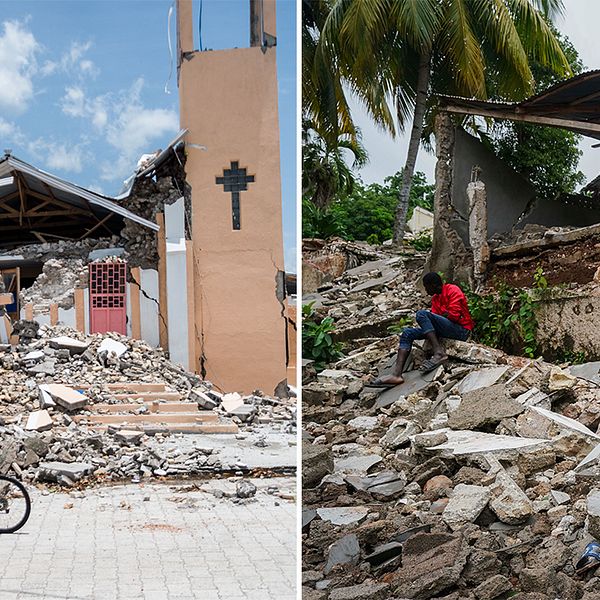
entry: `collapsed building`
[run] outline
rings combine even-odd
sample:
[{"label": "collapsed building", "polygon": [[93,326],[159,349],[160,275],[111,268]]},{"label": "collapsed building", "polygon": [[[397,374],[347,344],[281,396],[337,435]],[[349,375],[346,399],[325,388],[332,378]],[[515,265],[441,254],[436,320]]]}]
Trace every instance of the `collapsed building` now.
[{"label": "collapsed building", "polygon": [[600,118],[597,113],[597,97],[600,92],[600,71],[591,71],[574,77],[522,102],[510,104],[444,96],[440,98],[440,112],[436,119],[435,132],[437,157],[433,246],[428,268],[445,274],[448,279],[470,284],[474,288],[492,288],[501,282],[515,287],[532,287],[534,270],[541,268],[553,293],[538,303],[539,338],[546,355],[556,354],[563,339],[569,352],[581,353],[590,358],[600,357],[600,342],[590,330],[589,319],[599,310],[597,281],[600,208],[597,203],[597,179],[588,184],[581,192],[553,198],[541,197],[532,184],[497,157],[480,141],[453,122],[451,115],[470,115],[563,128],[596,139],[600,138]]},{"label": "collapsed building", "polygon": [[[251,47],[217,51],[198,51],[194,44],[191,1],[177,2],[177,77],[179,88],[181,131],[165,149],[143,157],[119,196],[111,197],[81,187],[39,169],[6,152],[0,163],[0,288],[4,321],[0,326],[0,343],[14,342],[13,323],[24,319],[44,325],[65,325],[84,333],[116,332],[167,350],[172,361],[211,381],[219,389],[287,394],[287,379],[295,380],[295,316],[286,289],[283,253],[275,49],[275,0],[251,2]],[[231,105],[235,98],[223,91],[234,88],[248,92],[239,94],[240,110]]]},{"label": "collapsed building", "polygon": [[[445,97],[436,124],[437,159],[433,246],[431,253],[358,243],[305,241],[306,261],[326,275],[306,273],[312,291],[302,299],[312,304],[315,320],[334,319],[333,341],[342,344],[343,356],[331,359],[318,373],[313,360],[303,361],[303,506],[302,523],[303,599],[337,600],[402,598],[452,600],[535,600],[600,598],[599,558],[591,553],[600,538],[599,444],[600,355],[594,317],[598,308],[600,211],[595,203],[598,181],[590,182],[583,194],[553,199],[539,198],[534,188],[449,117],[454,113],[503,118],[567,128],[596,138],[600,133],[600,121],[595,104],[600,93],[600,72],[578,76],[520,104],[508,105]],[[432,350],[422,341],[416,342],[403,375],[404,384],[383,388],[370,385],[373,378],[389,374],[396,357],[399,333],[429,301],[419,285],[423,272],[433,270],[483,293],[495,292],[503,285],[530,288],[537,268],[547,277],[548,288],[535,297],[538,342],[545,356],[525,359],[472,341],[442,340],[449,360],[426,375],[417,369]],[[580,364],[552,358],[560,344],[597,361]]]}]

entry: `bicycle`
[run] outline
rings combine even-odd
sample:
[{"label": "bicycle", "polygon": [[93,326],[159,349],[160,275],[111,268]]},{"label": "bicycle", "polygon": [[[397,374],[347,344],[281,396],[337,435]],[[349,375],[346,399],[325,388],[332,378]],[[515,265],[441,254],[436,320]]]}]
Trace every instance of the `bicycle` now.
[{"label": "bicycle", "polygon": [[31,509],[31,499],[25,487],[20,481],[8,476],[0,475],[0,534],[7,533],[14,533],[25,525],[30,515]]}]

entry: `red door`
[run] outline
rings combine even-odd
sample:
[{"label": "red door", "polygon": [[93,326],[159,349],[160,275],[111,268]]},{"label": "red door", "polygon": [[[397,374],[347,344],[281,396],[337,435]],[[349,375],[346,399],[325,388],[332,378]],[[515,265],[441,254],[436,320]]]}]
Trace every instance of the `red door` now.
[{"label": "red door", "polygon": [[126,335],[126,263],[122,262],[116,263],[98,263],[89,263],[90,316],[90,333],[103,333],[111,331]]}]

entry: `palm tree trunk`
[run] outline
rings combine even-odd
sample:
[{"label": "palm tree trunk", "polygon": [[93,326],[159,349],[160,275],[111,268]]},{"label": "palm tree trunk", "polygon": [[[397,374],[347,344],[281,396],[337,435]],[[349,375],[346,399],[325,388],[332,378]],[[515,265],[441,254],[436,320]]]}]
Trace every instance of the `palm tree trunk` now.
[{"label": "palm tree trunk", "polygon": [[430,66],[431,56],[430,52],[425,52],[420,56],[417,83],[417,89],[412,127],[406,161],[403,171],[401,186],[396,210],[393,241],[393,245],[401,245],[404,236],[407,217],[410,191],[423,129],[430,74]]}]

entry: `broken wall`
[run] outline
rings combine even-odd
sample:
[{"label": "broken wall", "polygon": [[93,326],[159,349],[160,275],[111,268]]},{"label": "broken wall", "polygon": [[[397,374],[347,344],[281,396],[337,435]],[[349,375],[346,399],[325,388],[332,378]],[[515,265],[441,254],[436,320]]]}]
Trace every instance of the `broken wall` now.
[{"label": "broken wall", "polygon": [[[150,221],[155,222],[157,214],[163,212],[166,206],[175,202],[181,197],[185,197],[186,209],[186,238],[191,239],[191,225],[190,190],[185,181],[185,169],[186,157],[182,147],[173,151],[169,158],[157,168],[155,175],[136,179],[128,197],[122,201],[122,205],[132,212]],[[158,264],[157,233],[137,223],[126,219],[124,228],[121,232],[129,264],[145,268],[156,268]]]},{"label": "broken wall", "polygon": [[478,140],[458,126],[455,130],[455,142],[451,158],[452,162],[452,179],[451,198],[452,206],[456,214],[450,223],[467,245],[468,242],[469,201],[467,195],[467,187],[471,180],[473,168],[480,167],[479,179],[486,185],[488,213],[488,237],[511,230],[534,197],[536,191],[529,182],[495,155]]},{"label": "broken wall", "polygon": [[545,300],[536,305],[536,317],[538,322],[537,339],[543,354],[546,358],[564,360],[565,353],[574,354],[582,354],[586,360],[600,360],[600,331],[596,325],[600,316],[600,287],[594,284],[575,290],[553,290],[553,297]]}]

